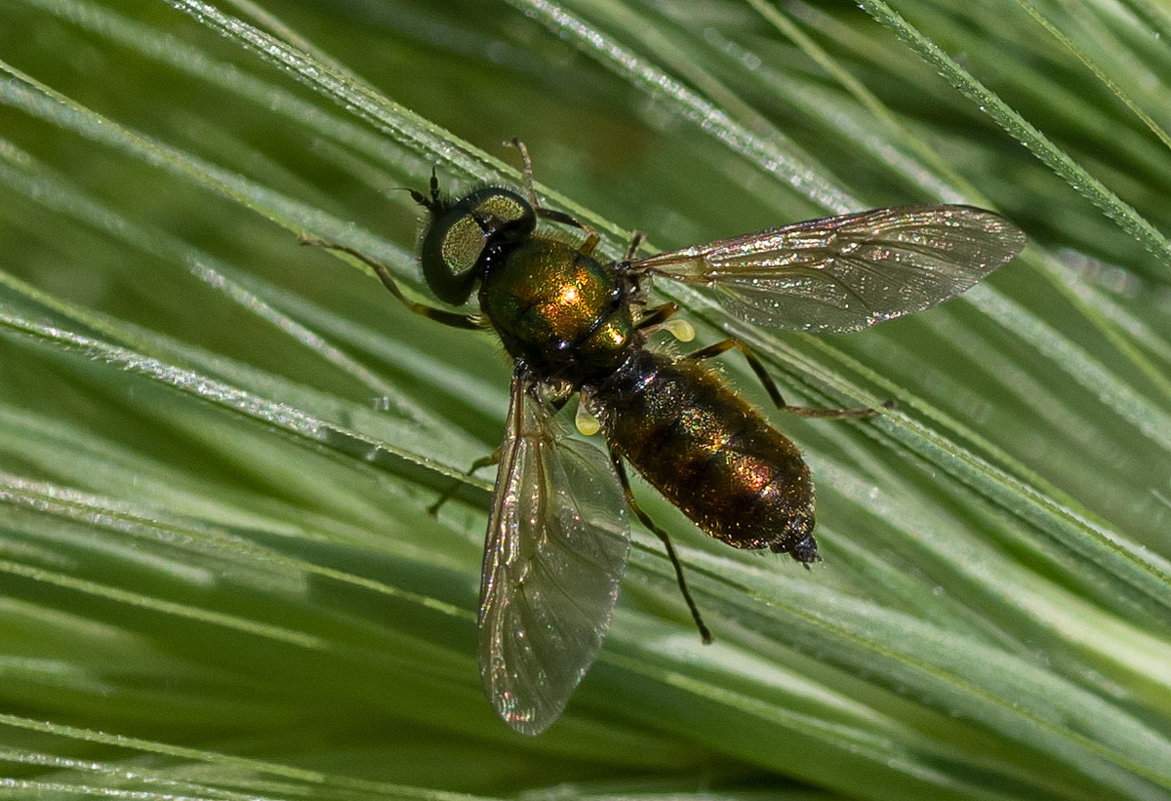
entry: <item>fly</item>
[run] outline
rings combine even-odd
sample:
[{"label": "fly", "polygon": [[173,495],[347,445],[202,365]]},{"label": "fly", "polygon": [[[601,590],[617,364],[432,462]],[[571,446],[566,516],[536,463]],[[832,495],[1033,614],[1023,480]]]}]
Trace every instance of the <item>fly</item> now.
[{"label": "fly", "polygon": [[[625,466],[630,465],[706,533],[734,547],[781,552],[806,565],[817,560],[812,479],[799,450],[704,362],[732,348],[741,351],[778,408],[807,416],[836,417],[867,416],[872,410],[818,410],[787,404],[757,357],[739,340],[727,339],[682,357],[648,347],[649,335],[675,324],[675,303],[647,309],[644,292],[649,279],[667,278],[709,288],[738,316],[751,323],[817,333],[845,333],[934,306],[963,292],[1019,253],[1027,242],[1021,230],[993,212],[961,205],[928,205],[881,209],[797,223],[637,259],[638,235],[619,262],[597,259],[598,233],[567,214],[541,207],[533,189],[531,161],[523,144],[513,139],[524,161],[525,192],[487,185],[454,199],[441,194],[433,171],[428,194],[410,191],[429,216],[420,245],[420,267],[429,289],[441,302],[460,307],[477,295],[480,313],[472,316],[413,302],[405,297],[386,267],[353,250],[320,241],[310,242],[351,254],[371,267],[389,291],[411,310],[449,326],[494,330],[515,363],[503,441],[497,452],[471,469],[499,463],[486,539],[478,620],[480,669],[486,693],[501,718],[517,732],[534,736],[552,725],[597,655],[612,615],[629,551],[628,510],[663,541],[694,621],[705,641],[711,641],[667,534],[640,509],[632,495]],[[568,437],[554,415],[575,394],[600,426],[608,453]],[[538,231],[538,220],[582,230],[585,242],[576,245]]]}]

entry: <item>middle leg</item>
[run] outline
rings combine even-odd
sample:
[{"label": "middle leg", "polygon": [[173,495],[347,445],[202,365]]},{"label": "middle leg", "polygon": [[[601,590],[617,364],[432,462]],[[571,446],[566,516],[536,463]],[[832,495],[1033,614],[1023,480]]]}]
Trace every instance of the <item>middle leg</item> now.
[{"label": "middle leg", "polygon": [[845,408],[831,409],[790,405],[786,403],[775,383],[760,360],[742,340],[729,338],[689,354],[685,358],[695,360],[712,358],[732,349],[740,351],[778,409],[803,416],[836,419],[863,418],[877,415],[877,410],[869,408]]}]

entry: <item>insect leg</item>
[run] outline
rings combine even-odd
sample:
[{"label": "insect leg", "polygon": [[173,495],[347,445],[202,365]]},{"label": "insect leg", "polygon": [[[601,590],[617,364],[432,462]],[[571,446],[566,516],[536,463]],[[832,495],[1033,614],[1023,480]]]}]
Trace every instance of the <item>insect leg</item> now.
[{"label": "insect leg", "polygon": [[579,229],[587,232],[587,238],[580,248],[583,253],[590,256],[601,240],[596,230],[566,213],[542,207],[534,189],[532,162],[526,145],[518,137],[504,142],[505,146],[515,147],[520,153],[522,161],[526,196],[538,217]]},{"label": "insect leg", "polygon": [[507,147],[515,147],[520,153],[522,163],[523,173],[527,198],[534,209],[538,209],[540,206],[534,187],[532,162],[527,147],[521,139],[515,137],[510,140],[506,140],[503,144]]},{"label": "insect leg", "polygon": [[660,329],[666,330],[680,342],[691,342],[695,336],[694,327],[688,322],[682,319],[673,317],[679,310],[678,305],[672,301],[652,309],[636,323],[636,329],[649,335]]},{"label": "insect leg", "polygon": [[638,321],[636,327],[638,330],[645,331],[659,326],[678,312],[679,308],[677,304],[673,302],[669,302],[660,306],[656,307]]},{"label": "insect leg", "polygon": [[645,233],[636,230],[632,232],[631,239],[628,245],[627,249],[623,258],[623,262],[629,262],[633,260],[638,250],[646,239]]},{"label": "insect leg", "polygon": [[534,205],[534,210],[538,217],[556,222],[585,231],[588,236],[579,248],[581,252],[587,255],[592,255],[600,241],[600,236],[594,228],[563,212]]},{"label": "insect leg", "polygon": [[[464,482],[456,478],[432,505],[427,508],[427,512],[432,515],[436,515],[442,505],[446,503],[455,493]],[[499,448],[488,455],[475,460],[464,475],[469,477],[481,468],[498,464],[502,455]]]},{"label": "insect leg", "polygon": [[696,360],[712,358],[734,348],[740,351],[778,409],[803,416],[811,417],[841,419],[871,417],[879,412],[869,408],[849,408],[829,409],[789,405],[785,402],[778,388],[758,358],[743,341],[733,338],[729,338],[701,349],[684,358]]},{"label": "insect leg", "polygon": [[299,242],[303,245],[321,247],[325,249],[348,254],[370,267],[389,291],[411,311],[439,322],[453,327],[476,330],[483,328],[482,320],[477,316],[459,314],[409,300],[401,291],[386,266],[352,248],[321,240],[302,237]]},{"label": "insect leg", "polygon": [[627,504],[644,526],[655,534],[663,543],[674,569],[679,587],[704,644],[710,644],[713,640],[711,633],[703,620],[699,610],[689,591],[681,564],[671,542],[668,534],[656,524],[639,506],[634,498],[626,471],[619,455],[610,447],[610,458],[621,485]]}]

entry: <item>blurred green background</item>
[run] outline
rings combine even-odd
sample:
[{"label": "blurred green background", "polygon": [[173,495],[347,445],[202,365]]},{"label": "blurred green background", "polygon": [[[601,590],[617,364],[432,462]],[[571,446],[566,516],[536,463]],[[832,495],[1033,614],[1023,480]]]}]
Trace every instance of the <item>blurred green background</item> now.
[{"label": "blurred green background", "polygon": [[[1165,5],[1144,2],[787,2],[695,0],[227,2],[0,0],[0,777],[0,797],[251,798],[656,797],[946,799],[1171,799],[1171,250],[1159,232],[1170,225],[1171,19]],[[560,722],[536,740],[515,735],[496,719],[478,684],[473,616],[492,471],[475,476],[436,520],[424,512],[443,486],[500,442],[510,367],[490,335],[451,330],[405,312],[357,263],[296,244],[298,234],[340,241],[384,261],[423,299],[412,255],[420,211],[398,187],[424,188],[433,165],[445,189],[519,180],[512,136],[528,142],[542,198],[598,227],[613,257],[636,227],[660,250],[832,213],[938,200],[994,207],[1028,231],[1030,249],[959,301],[855,335],[816,338],[736,324],[704,296],[660,285],[659,296],[681,301],[705,345],[731,332],[753,344],[792,403],[859,405],[895,398],[899,409],[862,423],[775,418],[804,450],[817,482],[823,563],[811,570],[710,542],[645,486],[638,497],[674,537],[717,644],[701,647],[656,539],[640,530],[609,641]],[[738,358],[722,368],[756,402],[766,399]]]}]

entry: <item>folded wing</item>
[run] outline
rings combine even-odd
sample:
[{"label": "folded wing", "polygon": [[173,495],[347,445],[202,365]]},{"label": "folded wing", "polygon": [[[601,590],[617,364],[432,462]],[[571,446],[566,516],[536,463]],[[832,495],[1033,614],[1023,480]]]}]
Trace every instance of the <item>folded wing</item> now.
[{"label": "folded wing", "polygon": [[488,697],[506,723],[519,732],[535,736],[556,720],[579,681],[595,660],[612,615],[629,550],[629,531],[625,501],[616,475],[606,455],[583,442],[563,438],[546,405],[533,394],[533,386],[519,367],[515,376],[484,555],[479,622],[479,653],[481,674]]}]

